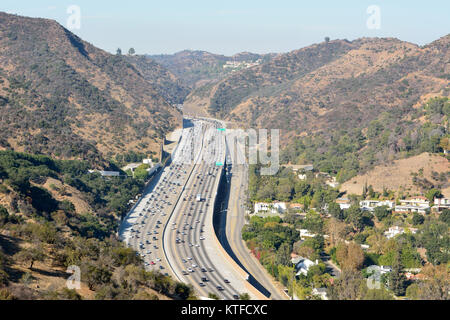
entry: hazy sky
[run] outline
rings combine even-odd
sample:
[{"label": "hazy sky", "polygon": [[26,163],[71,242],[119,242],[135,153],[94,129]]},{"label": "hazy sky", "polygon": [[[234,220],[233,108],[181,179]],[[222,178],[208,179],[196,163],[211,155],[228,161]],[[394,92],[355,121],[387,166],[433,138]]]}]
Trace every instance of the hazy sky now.
[{"label": "hazy sky", "polygon": [[[260,53],[275,52],[285,52],[323,41],[324,37],[352,40],[361,37],[394,37],[422,45],[430,42],[450,33],[450,0],[319,0],[313,1],[291,0],[219,0],[131,0],[127,1],[81,0],[1,0],[0,11],[35,17],[53,18],[66,27],[69,16],[66,9],[71,5],[78,5],[81,11],[81,28],[71,31],[98,47],[114,53],[119,46],[125,52],[131,47],[135,48],[137,53],[172,53],[186,49],[204,50],[229,55],[244,51]],[[368,14],[367,10],[372,4],[380,8],[380,29],[368,29],[367,21],[374,13]]]}]

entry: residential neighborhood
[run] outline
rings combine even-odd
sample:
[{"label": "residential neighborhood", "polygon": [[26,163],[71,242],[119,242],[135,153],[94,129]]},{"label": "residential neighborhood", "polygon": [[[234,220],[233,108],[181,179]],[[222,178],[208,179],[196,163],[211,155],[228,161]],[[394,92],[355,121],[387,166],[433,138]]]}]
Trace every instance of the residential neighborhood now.
[{"label": "residential neighborhood", "polygon": [[[279,177],[266,178],[265,184],[272,184],[271,189],[256,188],[252,196],[254,200],[248,210],[248,225],[244,226],[243,237],[255,257],[284,285],[292,299],[339,299],[346,295],[337,288],[346,286],[341,277],[350,275],[367,284],[366,290],[359,295],[375,295],[381,299],[413,299],[416,291],[429,280],[430,274],[442,276],[448,255],[446,244],[437,239],[448,239],[449,199],[438,190],[432,189],[421,194],[397,194],[391,191],[375,192],[368,181],[361,195],[340,192],[336,178],[316,170],[310,165],[286,165]],[[278,250],[272,251],[263,248],[278,241]],[[272,259],[279,264],[276,268]],[[293,276],[293,280],[289,280],[289,274]],[[281,234],[286,235],[280,239]]]}]

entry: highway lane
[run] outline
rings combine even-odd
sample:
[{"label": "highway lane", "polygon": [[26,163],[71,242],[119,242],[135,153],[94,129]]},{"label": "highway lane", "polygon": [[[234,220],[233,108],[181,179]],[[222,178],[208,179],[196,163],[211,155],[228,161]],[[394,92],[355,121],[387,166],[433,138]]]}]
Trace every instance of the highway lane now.
[{"label": "highway lane", "polygon": [[228,202],[226,221],[226,237],[231,249],[244,268],[267,290],[271,293],[270,298],[274,300],[287,300],[289,298],[283,291],[281,286],[274,283],[274,279],[267,272],[257,259],[253,256],[243,240],[241,231],[245,223],[245,214],[246,186],[248,169],[246,164],[233,165],[232,171],[229,201]]},{"label": "highway lane", "polygon": [[[170,214],[173,210],[175,203],[187,180],[188,174],[193,167],[191,161],[179,161],[180,157],[182,159],[195,157],[194,137],[201,132],[201,123],[197,123],[194,127],[183,129],[183,135],[178,147],[173,156],[172,163],[163,169],[153,180],[146,190],[139,202],[127,216],[121,225],[119,232],[120,238],[137,251],[144,260],[146,268],[150,270],[159,270],[165,273],[168,269],[168,263],[164,258],[164,253],[162,250],[162,227],[166,225]],[[153,237],[157,238],[155,241]]]},{"label": "highway lane", "polygon": [[[214,163],[223,162],[225,158],[225,140],[224,134],[217,130],[213,130],[207,133],[211,136],[205,136],[205,153],[202,148],[203,161],[196,165],[183,193],[182,198],[186,198],[186,201],[182,201],[173,213],[170,224],[174,223],[180,228],[189,222],[188,230],[178,230],[182,232],[188,231],[186,235],[179,237],[183,242],[177,244],[176,238],[180,235],[175,232],[165,237],[168,257],[177,276],[181,281],[191,283],[200,295],[206,297],[209,292],[214,293],[224,299],[233,299],[233,295],[242,293],[245,286],[238,282],[242,280],[240,275],[234,274],[226,264],[221,262],[222,265],[217,266],[217,262],[219,253],[212,246],[211,241],[215,241],[211,237],[216,235],[205,234],[206,240],[199,240],[202,235],[199,226],[205,226],[201,229],[208,228],[212,221],[211,211],[216,196],[211,194],[212,190],[217,184],[219,169]],[[200,202],[194,201],[195,194],[201,194],[204,200]],[[187,271],[189,265],[193,272],[189,272],[189,275],[183,275],[181,271]],[[214,176],[208,175],[207,171],[214,171]],[[209,281],[203,282],[201,277],[207,277]],[[215,250],[214,257],[211,257],[211,249]],[[218,290],[217,286],[224,287],[223,291]],[[208,272],[202,272],[200,268],[205,268]],[[225,283],[225,279],[229,279],[231,283]],[[218,129],[218,123],[212,129]],[[210,273],[209,268],[215,270]],[[199,285],[202,281],[204,286]]]},{"label": "highway lane", "polygon": [[[212,224],[212,209],[215,199],[214,191],[217,185],[221,168],[215,164],[224,161],[226,148],[224,133],[218,130],[223,125],[219,122],[208,120],[199,121],[193,120],[193,126],[184,129],[179,145],[173,156],[172,163],[163,169],[154,180],[154,185],[149,186],[140,201],[127,217],[121,227],[119,234],[123,240],[144,258],[146,269],[159,271],[169,274],[186,283],[191,283],[200,296],[207,297],[209,293],[214,293],[223,299],[233,299],[233,295],[248,291],[253,298],[255,296],[247,289],[244,278],[220,251],[220,245],[216,240]],[[181,271],[190,267],[195,271],[187,276],[182,275]],[[196,202],[196,194],[201,194],[205,201]],[[203,277],[207,277],[209,281],[200,286]],[[184,241],[177,244],[177,237]],[[187,229],[183,230],[186,223],[190,224]],[[217,286],[224,287],[223,291],[218,290]],[[202,272],[200,268],[206,268],[206,272]],[[227,278],[231,283],[224,283]],[[204,236],[206,240],[199,240]],[[198,266],[193,269],[192,264]],[[185,264],[182,259],[187,259]]]}]

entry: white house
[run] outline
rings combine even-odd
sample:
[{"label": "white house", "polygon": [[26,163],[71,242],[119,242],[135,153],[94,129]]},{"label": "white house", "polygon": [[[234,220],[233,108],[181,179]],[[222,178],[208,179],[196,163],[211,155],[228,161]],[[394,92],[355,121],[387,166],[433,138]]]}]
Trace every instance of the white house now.
[{"label": "white house", "polygon": [[372,265],[367,268],[368,273],[369,272],[373,272],[374,271],[381,275],[388,273],[392,271],[392,267],[388,266],[384,266]]},{"label": "white house", "polygon": [[151,166],[151,167],[153,166],[153,162],[152,159],[143,159],[142,163],[145,164],[147,164]]},{"label": "white house", "polygon": [[369,211],[373,212],[376,207],[385,206],[386,206],[390,209],[393,209],[394,205],[394,202],[392,201],[386,200],[382,201],[376,200],[362,200],[364,201],[360,201],[360,208],[365,211]]},{"label": "white house", "polygon": [[[397,226],[393,226],[395,227],[391,227],[384,233],[387,238],[389,239],[393,238],[398,235],[406,232],[405,228],[404,228]],[[417,230],[416,228],[410,228],[406,230],[408,230],[412,233],[414,234],[418,231]]]},{"label": "white house", "polygon": [[398,212],[406,212],[415,213],[413,212],[422,213],[426,213],[426,211],[430,208],[430,204],[427,198],[423,197],[419,196],[421,197],[409,198],[411,199],[400,200],[400,205],[395,206],[395,211]]},{"label": "white house", "polygon": [[287,208],[285,203],[283,202],[266,203],[262,202],[258,202],[254,204],[254,210],[255,214],[262,213],[264,213],[281,214],[285,212]]},{"label": "white house", "polygon": [[396,236],[405,232],[404,229],[404,228],[397,226],[393,226],[395,227],[391,227],[384,233],[387,238],[390,239],[395,237]]},{"label": "white house", "polygon": [[301,274],[305,275],[306,276],[309,270],[309,268],[313,266],[318,264],[318,260],[317,260],[314,262],[306,258],[300,257],[298,258],[300,258],[298,262],[295,266],[295,270],[297,271],[296,276],[298,276]]},{"label": "white house", "polygon": [[300,237],[301,239],[306,238],[311,238],[316,236],[316,234],[312,233],[308,230],[306,229],[298,229],[298,230],[300,233]]},{"label": "white house", "polygon": [[450,198],[435,198],[434,201],[434,209],[439,212],[440,211],[444,209],[450,209]]},{"label": "white house", "polygon": [[350,208],[351,204],[351,201],[347,198],[338,198],[337,200],[336,198],[336,203],[340,205],[341,210],[344,210]]}]

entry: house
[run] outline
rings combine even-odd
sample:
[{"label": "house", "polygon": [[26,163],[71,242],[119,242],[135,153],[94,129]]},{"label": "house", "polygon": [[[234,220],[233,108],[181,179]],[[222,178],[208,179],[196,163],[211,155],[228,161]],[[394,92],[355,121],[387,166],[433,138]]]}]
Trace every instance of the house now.
[{"label": "house", "polygon": [[300,180],[307,180],[307,175],[305,174],[299,174],[298,177]]},{"label": "house", "polygon": [[416,231],[419,229],[413,228],[406,229],[398,226],[393,226],[395,227],[391,227],[384,233],[387,238],[389,239],[393,238],[398,235],[402,234],[408,231],[409,231],[414,234],[418,232]]},{"label": "house", "polygon": [[395,237],[396,236],[405,233],[404,228],[397,226],[393,226],[395,227],[391,227],[384,233],[387,238],[390,239]]},{"label": "house", "polygon": [[153,162],[152,159],[143,159],[142,162],[143,164],[147,164],[151,166],[151,167],[153,166]]},{"label": "house", "polygon": [[439,212],[445,209],[450,209],[450,198],[435,198],[434,201],[434,205],[433,210]]},{"label": "house", "polygon": [[309,268],[313,266],[318,264],[318,260],[317,260],[314,262],[306,258],[300,257],[298,258],[300,258],[298,262],[295,266],[295,270],[297,271],[296,276],[298,276],[301,274],[305,276],[306,276],[309,270]]},{"label": "house", "polygon": [[284,202],[280,202],[268,203],[260,202],[254,204],[254,212],[255,214],[264,213],[278,214],[282,214],[287,210],[286,205]]},{"label": "house", "polygon": [[312,293],[313,295],[318,296],[322,299],[320,300],[328,300],[327,291],[327,289],[325,288],[313,288]]},{"label": "house", "polygon": [[337,188],[339,186],[339,182],[336,181],[336,177],[329,177],[325,182],[325,184],[333,188]]},{"label": "house", "polygon": [[375,271],[382,275],[383,274],[384,274],[392,272],[392,267],[388,266],[384,266],[372,265],[367,268],[369,272],[370,271]]},{"label": "house", "polygon": [[424,197],[420,196],[416,197],[410,199],[400,200],[400,205],[395,206],[395,211],[398,212],[421,213],[424,214],[430,209],[430,205],[428,200]]},{"label": "house", "polygon": [[350,208],[351,204],[351,203],[350,199],[346,198],[338,198],[337,200],[336,198],[336,203],[340,205],[341,210],[344,210]]},{"label": "house", "polygon": [[300,237],[301,239],[306,238],[311,238],[316,236],[316,234],[310,232],[309,230],[305,229],[297,229],[300,233]]},{"label": "house", "polygon": [[392,201],[386,200],[382,201],[376,200],[362,200],[364,201],[360,201],[360,208],[364,211],[368,211],[373,212],[376,207],[385,206],[386,206],[390,209],[393,209],[394,205],[394,202]]}]

